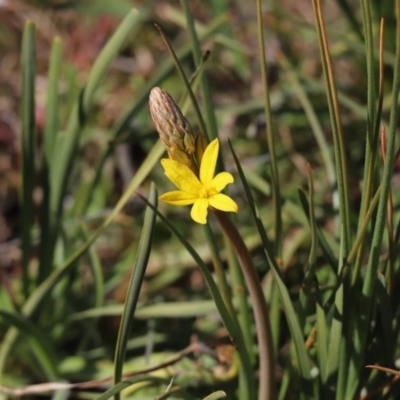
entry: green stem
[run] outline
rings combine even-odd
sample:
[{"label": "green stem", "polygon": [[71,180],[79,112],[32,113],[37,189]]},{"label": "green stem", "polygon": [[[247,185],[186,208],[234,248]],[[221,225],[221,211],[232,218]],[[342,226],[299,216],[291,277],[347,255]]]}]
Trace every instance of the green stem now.
[{"label": "green stem", "polygon": [[398,115],[398,103],[400,92],[400,0],[396,0],[396,16],[397,20],[396,35],[396,62],[394,68],[393,86],[390,113],[390,121],[387,140],[387,153],[382,176],[381,190],[372,240],[368,263],[362,289],[362,297],[363,301],[362,308],[357,320],[358,324],[357,329],[358,333],[354,339],[354,348],[348,374],[346,398],[353,398],[358,388],[360,379],[360,372],[365,359],[365,351],[375,304],[376,294],[375,295],[378,268],[380,264],[380,256],[382,252],[382,244],[386,223],[387,211],[387,207],[391,182],[393,163],[395,155],[395,149]]},{"label": "green stem", "polygon": [[220,256],[218,250],[216,239],[208,223],[205,227],[205,231],[207,238],[208,245],[210,250],[212,260],[215,272],[217,279],[217,284],[220,291],[225,304],[230,313],[231,313],[232,317],[237,319],[234,310],[232,300],[232,295],[227,282],[226,276]]},{"label": "green stem", "polygon": [[[376,101],[375,90],[375,64],[373,34],[371,15],[368,1],[362,0],[360,5],[362,6],[365,35],[366,58],[368,86],[367,93],[368,97],[367,132],[366,148],[365,152],[364,177],[365,177],[361,199],[361,204],[358,225],[358,230],[361,229],[369,206],[371,201],[371,194],[374,188],[378,183],[378,166],[376,161],[378,157],[378,147],[379,131],[381,124],[381,118],[383,102],[384,88],[384,62],[383,41],[384,27],[383,20],[381,20],[380,34],[379,65],[379,93],[377,109],[375,112]],[[363,240],[359,249],[353,269],[352,286],[354,286],[359,276],[364,254],[364,248],[366,244]]]},{"label": "green stem", "polygon": [[255,364],[255,355],[253,343],[253,335],[251,327],[251,319],[250,306],[248,303],[248,293],[242,272],[234,251],[229,240],[225,235],[224,240],[224,248],[226,249],[228,266],[230,274],[232,296],[235,300],[237,305],[237,319],[241,328],[246,346],[248,348],[252,363]]},{"label": "green stem", "polygon": [[21,159],[22,163],[21,172],[21,188],[20,192],[21,216],[22,261],[22,282],[23,294],[26,299],[29,295],[30,289],[29,266],[31,258],[31,233],[34,217],[33,195],[35,176],[35,143],[36,139],[35,128],[35,73],[36,61],[35,38],[35,26],[32,21],[27,21],[23,31],[23,39],[21,56],[22,66],[22,86],[21,109],[22,130],[21,139]]},{"label": "green stem", "polygon": [[[207,129],[202,128],[202,132],[210,141],[218,137],[218,130],[214,106],[211,97],[211,93],[207,77],[204,72],[201,77],[201,88],[204,104]],[[187,26],[189,33],[192,46],[192,51],[196,67],[198,68],[201,64],[202,60],[202,53],[198,36],[196,32],[193,16],[190,9],[188,0],[181,0],[182,7],[184,11],[187,23]]]},{"label": "green stem", "polygon": [[270,323],[268,313],[268,309],[257,272],[254,266],[248,250],[236,227],[225,213],[217,210],[213,210],[216,217],[222,228],[229,239],[236,253],[245,278],[251,301],[253,306],[259,350],[260,378],[259,393],[258,400],[271,400],[275,398],[274,365],[275,364]]},{"label": "green stem", "polygon": [[269,86],[268,81],[268,73],[267,68],[264,35],[263,28],[262,13],[261,0],[257,0],[257,27],[259,43],[259,47],[261,67],[261,71],[263,86],[264,101],[266,120],[266,128],[267,140],[271,163],[271,185],[273,198],[275,242],[274,244],[276,255],[280,256],[282,245],[282,226],[281,197],[277,161],[273,128]]},{"label": "green stem", "polygon": [[350,236],[350,219],[349,202],[347,165],[345,148],[343,135],[341,127],[341,123],[336,84],[334,76],[332,62],[328,44],[325,21],[322,9],[321,0],[312,0],[313,7],[316,21],[321,58],[325,81],[330,116],[334,143],[334,152],[336,167],[337,184],[339,199],[339,206],[340,220],[337,225],[339,229],[343,223],[344,229],[344,247],[346,256],[349,250]]}]

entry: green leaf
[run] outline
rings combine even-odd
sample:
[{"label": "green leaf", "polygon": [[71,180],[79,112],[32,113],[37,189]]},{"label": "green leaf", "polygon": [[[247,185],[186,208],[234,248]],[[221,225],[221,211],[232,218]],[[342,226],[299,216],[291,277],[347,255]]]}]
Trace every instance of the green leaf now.
[{"label": "green leaf", "polygon": [[22,43],[22,83],[21,116],[22,124],[21,145],[22,179],[20,199],[21,205],[21,213],[22,261],[22,270],[23,292],[25,297],[28,297],[30,282],[28,269],[31,256],[31,232],[33,225],[34,206],[33,199],[33,193],[35,178],[35,154],[36,146],[35,123],[35,83],[36,63],[35,40],[35,27],[32,21],[27,21],[24,27]]},{"label": "green leaf", "polygon": [[[49,380],[55,380],[59,379],[59,375],[57,369],[56,352],[53,347],[51,341],[48,340],[45,333],[41,330],[25,317],[21,315],[0,310],[0,316],[5,322],[14,327],[27,339],[29,343],[37,361],[40,366],[45,377]],[[1,346],[7,346],[6,340],[4,340]]]},{"label": "green leaf", "polygon": [[63,136],[57,138],[54,150],[54,154],[50,176],[51,197],[49,203],[49,208],[48,212],[51,217],[47,233],[48,237],[42,239],[49,248],[46,262],[40,264],[39,281],[43,281],[49,274],[53,265],[52,262],[52,256],[57,238],[60,221],[60,215],[61,211],[68,179],[72,163],[75,157],[78,140],[83,128],[93,100],[95,93],[98,88],[101,81],[109,69],[111,65],[132,29],[142,21],[143,16],[134,9],[124,19],[97,58],[89,75],[88,81],[75,104],[71,113],[66,131]]},{"label": "green leaf", "polygon": [[[149,259],[156,214],[152,208],[148,207],[146,211],[141,237],[139,243],[133,270],[125,302],[124,310],[122,315],[115,352],[114,362],[115,366],[114,371],[114,382],[119,383],[122,378],[122,373],[127,343],[130,335],[133,323],[134,315],[138,300],[140,291],[142,285],[147,264]],[[157,206],[157,193],[153,184],[152,185],[149,202],[155,209]],[[117,400],[120,395],[116,395]]]}]

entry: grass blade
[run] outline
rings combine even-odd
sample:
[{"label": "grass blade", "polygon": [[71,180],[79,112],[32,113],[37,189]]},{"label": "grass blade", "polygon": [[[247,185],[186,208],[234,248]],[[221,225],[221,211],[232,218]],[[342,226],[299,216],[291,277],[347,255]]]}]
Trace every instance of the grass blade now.
[{"label": "grass blade", "polygon": [[[202,94],[205,110],[207,125],[207,129],[202,132],[211,141],[218,137],[218,130],[215,113],[215,110],[211,96],[208,80],[206,74],[202,74],[201,79],[201,84]],[[185,14],[186,22],[190,37],[195,64],[197,68],[201,65],[202,53],[200,46],[200,42],[196,31],[192,13],[191,13],[188,0],[180,0]]]},{"label": "grass blade", "polygon": [[22,179],[20,200],[22,213],[21,218],[22,224],[21,228],[22,246],[22,270],[23,292],[25,297],[28,297],[30,289],[30,283],[28,267],[31,255],[31,233],[33,222],[34,209],[33,198],[33,193],[35,178],[35,151],[36,147],[35,128],[35,86],[36,64],[35,37],[35,27],[32,21],[27,21],[24,27],[21,59],[22,57],[22,105],[21,110],[22,128],[21,141]]},{"label": "grass blade", "polygon": [[[380,183],[377,178],[379,175],[377,159],[379,159],[379,148],[378,144],[380,127],[382,123],[382,111],[384,92],[384,63],[383,52],[384,44],[383,42],[384,24],[381,19],[380,36],[379,67],[379,95],[377,109],[375,112],[376,99],[375,101],[375,77],[369,75],[374,75],[373,53],[372,39],[372,27],[370,11],[368,2],[362,1],[366,39],[367,59],[367,75],[368,79],[367,94],[368,99],[367,118],[367,136],[365,153],[364,172],[364,182],[362,190],[361,205],[358,220],[358,237],[362,238],[361,234],[367,220],[368,210],[375,200],[376,196],[372,198],[373,191]],[[352,285],[354,285],[359,278],[363,255],[364,248],[367,244],[361,239],[359,248],[353,269]]]},{"label": "grass blade", "polygon": [[57,37],[53,39],[53,41],[49,66],[49,78],[46,109],[46,118],[44,132],[44,137],[45,159],[48,166],[51,166],[54,155],[54,143],[55,137],[58,132],[59,126],[59,81],[61,69],[62,43],[61,38]]},{"label": "grass blade", "polygon": [[288,59],[282,54],[279,59],[282,67],[286,70],[286,74],[294,91],[297,96],[306,115],[322,156],[327,174],[328,182],[333,190],[336,180],[335,168],[330,149],[322,127],[311,101],[307,93],[300,83],[298,78],[293,69]]},{"label": "grass blade", "polygon": [[261,0],[257,0],[257,21],[260,59],[263,87],[266,122],[266,127],[268,147],[271,161],[271,183],[273,202],[273,206],[275,241],[274,248],[275,246],[276,255],[280,255],[282,244],[282,218],[281,199],[279,178],[275,148],[275,141],[274,137],[272,116],[270,98],[270,93],[267,68],[262,15]]},{"label": "grass blade", "polygon": [[156,24],[156,26],[160,33],[174,61],[175,65],[184,84],[188,94],[190,98],[195,111],[200,128],[200,129],[207,137],[207,131],[200,109],[188,79],[186,76],[177,56],[164,32],[163,31],[160,26]]},{"label": "grass blade", "polygon": [[[340,281],[339,285],[335,293],[334,312],[333,319],[331,323],[329,340],[328,345],[328,360],[327,364],[328,368],[327,373],[327,378],[333,374],[337,373],[339,366],[342,342],[343,342],[343,324],[344,302],[344,293],[343,270],[345,264],[344,245],[344,239],[341,243],[339,258],[338,274]],[[340,393],[343,393],[343,388],[336,387],[336,389],[340,399]]]},{"label": "grass blade", "polygon": [[80,133],[85,123],[93,98],[95,92],[101,80],[105,75],[131,30],[141,21],[141,16],[136,10],[132,10],[124,19],[107,44],[100,54],[93,67],[89,76],[87,85],[82,91],[80,96],[74,107],[68,123],[65,135],[58,140],[54,153],[57,154],[57,162],[53,162],[50,177],[51,192],[49,212],[52,217],[49,223],[48,237],[44,239],[49,249],[49,254],[46,263],[42,264],[39,276],[39,282],[43,281],[48,275],[52,267],[52,257],[58,230],[60,215],[70,169],[76,152],[75,152]]},{"label": "grass blade", "polygon": [[44,153],[42,170],[43,188],[43,199],[41,207],[41,218],[40,222],[41,230],[40,234],[41,236],[39,254],[39,261],[41,270],[46,265],[50,264],[53,252],[52,248],[47,241],[49,234],[51,215],[49,207],[50,201],[50,173],[53,163],[55,142],[59,127],[59,94],[58,92],[61,67],[61,61],[62,43],[60,38],[55,38],[53,41],[49,70],[49,80],[47,96],[46,117],[43,140],[44,142]]},{"label": "grass blade", "polygon": [[387,155],[382,176],[381,189],[376,219],[366,274],[363,284],[362,292],[364,303],[357,328],[358,334],[356,335],[355,346],[353,357],[353,361],[350,365],[349,377],[345,396],[352,399],[357,389],[359,381],[359,375],[364,359],[364,354],[372,313],[372,307],[374,303],[377,272],[379,264],[379,260],[382,249],[382,244],[386,221],[386,216],[393,166],[398,115],[398,102],[400,90],[400,0],[396,0],[396,16],[397,20],[396,37],[396,61],[394,69],[392,96],[387,144]]},{"label": "grass blade", "polygon": [[[56,353],[53,348],[51,342],[46,338],[44,333],[30,321],[24,317],[24,316],[2,310],[0,310],[0,317],[5,321],[27,337],[33,353],[47,380],[54,380],[58,379],[58,375],[56,357]],[[4,341],[2,345],[5,345]]]},{"label": "grass blade", "polygon": [[344,245],[345,253],[348,254],[350,243],[350,222],[349,201],[347,176],[348,176],[346,156],[343,136],[341,128],[340,114],[339,110],[336,85],[333,73],[331,58],[329,50],[322,7],[320,0],[312,0],[313,7],[316,21],[321,58],[325,81],[333,137],[334,139],[334,151],[336,167],[336,175],[339,199],[339,205],[340,221],[339,228],[343,223],[345,239]]},{"label": "grass blade", "polygon": [[[145,272],[150,255],[151,246],[156,214],[152,208],[148,207],[145,215],[142,232],[137,251],[137,253],[125,302],[124,310],[122,315],[115,352],[114,363],[114,383],[116,384],[120,382],[122,378],[123,363],[124,363],[126,348],[133,322],[134,315],[138,300],[140,291],[144,277]],[[157,205],[157,193],[153,185],[149,197],[149,201],[156,209]],[[119,393],[114,398],[119,399]]]}]

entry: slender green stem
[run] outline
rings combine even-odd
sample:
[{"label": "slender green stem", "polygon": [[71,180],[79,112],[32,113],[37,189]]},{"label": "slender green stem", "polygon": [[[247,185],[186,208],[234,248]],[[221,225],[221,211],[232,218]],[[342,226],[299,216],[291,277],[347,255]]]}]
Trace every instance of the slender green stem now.
[{"label": "slender green stem", "polygon": [[33,200],[35,153],[35,79],[36,62],[35,41],[35,26],[32,21],[28,21],[25,25],[23,33],[23,39],[21,59],[22,63],[22,84],[21,113],[22,125],[21,144],[22,176],[21,195],[20,199],[22,207],[21,224],[22,250],[22,272],[23,292],[26,299],[29,294],[30,279],[29,278],[29,264],[31,256],[31,232],[33,221],[33,213],[34,211]]},{"label": "slender green stem", "polygon": [[393,86],[389,128],[387,148],[387,155],[382,178],[382,189],[379,201],[378,209],[377,222],[375,227],[372,245],[372,252],[368,266],[368,272],[364,281],[363,292],[370,298],[374,290],[376,278],[376,273],[379,262],[379,253],[378,251],[381,247],[386,220],[387,206],[387,202],[389,194],[394,157],[398,110],[398,101],[400,89],[400,4],[400,0],[396,0],[397,23],[396,36],[396,42],[397,46],[396,51],[396,61],[394,72]]},{"label": "slender green stem", "polygon": [[334,142],[334,150],[336,166],[336,171],[339,201],[340,223],[338,229],[343,223],[344,231],[344,253],[347,254],[349,248],[350,238],[350,222],[349,207],[348,184],[347,178],[348,174],[347,169],[347,163],[345,153],[345,149],[341,127],[340,115],[337,94],[336,82],[333,74],[333,70],[331,58],[329,50],[324,18],[321,4],[321,0],[312,0],[315,17],[317,23],[318,37],[322,63],[327,91],[327,98],[330,114],[331,123]]},{"label": "slender green stem", "polygon": [[50,231],[52,222],[55,216],[50,210],[50,202],[51,192],[50,181],[51,169],[54,164],[53,160],[55,156],[54,147],[57,137],[59,129],[59,79],[61,71],[62,57],[62,43],[59,37],[54,38],[49,66],[49,77],[46,110],[46,120],[44,133],[43,137],[44,153],[42,169],[43,185],[43,198],[41,206],[41,216],[40,225],[41,229],[40,236],[41,234],[39,253],[39,263],[41,271],[50,271],[53,257],[53,248],[50,244]]},{"label": "slender green stem", "polygon": [[314,280],[316,266],[317,254],[317,245],[318,241],[317,236],[317,226],[315,214],[314,197],[314,187],[311,167],[310,164],[307,164],[308,181],[309,193],[309,214],[310,218],[311,240],[311,245],[309,257],[309,268],[306,274],[305,280],[305,284],[311,285],[313,278]]},{"label": "slender green stem", "polygon": [[[255,353],[252,326],[251,311],[248,302],[248,294],[241,269],[232,247],[228,238],[224,235],[224,247],[227,253],[229,272],[230,272],[232,297],[236,300],[237,308],[237,312],[236,316],[241,330],[242,332],[245,345],[248,350],[251,362],[254,367],[255,363]],[[246,397],[247,388],[246,387],[246,372],[242,363],[241,363],[239,371],[237,396],[241,399]]]},{"label": "slender green stem", "polygon": [[217,210],[213,210],[216,217],[222,228],[229,239],[235,251],[241,266],[243,274],[245,278],[252,304],[254,308],[254,313],[257,335],[259,350],[260,374],[259,400],[271,400],[275,398],[274,365],[275,364],[274,357],[271,330],[267,306],[258,275],[246,246],[236,227],[225,213]]},{"label": "slender green stem", "polygon": [[324,162],[328,180],[331,189],[335,186],[336,180],[335,166],[327,139],[316,112],[306,91],[302,86],[288,59],[287,59],[282,52],[279,57],[280,64],[286,72],[290,84],[298,98],[310,124],[313,133],[321,153],[322,158]]},{"label": "slender green stem", "polygon": [[228,285],[225,272],[223,266],[221,258],[219,254],[217,242],[215,237],[208,223],[204,228],[206,233],[208,245],[210,250],[213,263],[217,279],[217,283],[219,290],[220,288],[221,295],[227,308],[234,318],[236,318],[234,311],[232,300],[232,295]]},{"label": "slender green stem", "polygon": [[362,290],[362,296],[364,300],[361,315],[359,315],[357,329],[359,334],[355,336],[354,345],[354,352],[352,355],[352,362],[350,365],[346,394],[346,398],[353,398],[358,387],[359,382],[360,370],[364,361],[365,349],[369,332],[370,323],[374,304],[376,283],[383,238],[386,223],[387,207],[390,188],[395,149],[395,142],[397,134],[398,106],[398,102],[400,90],[400,0],[396,0],[397,27],[396,28],[396,61],[394,69],[394,73],[390,116],[390,120],[387,143],[387,155],[382,177],[381,190],[375,224],[366,274]]},{"label": "slender green stem", "polygon": [[257,0],[257,21],[258,29],[259,47],[263,88],[266,119],[266,128],[268,147],[271,163],[271,176],[273,201],[274,209],[273,213],[274,217],[275,243],[275,250],[277,255],[279,255],[282,244],[282,223],[281,200],[280,188],[276,154],[275,149],[275,145],[270,99],[270,93],[268,81],[268,75],[266,59],[265,45],[262,18],[262,13],[261,0]]},{"label": "slender green stem", "polygon": [[[359,251],[366,233],[367,231],[368,225],[371,219],[373,214],[375,211],[378,204],[380,194],[381,190],[381,187],[379,187],[372,200],[369,208],[366,213],[362,224],[355,240],[347,258],[348,265],[352,264],[356,256],[358,257]],[[356,281],[351,282],[354,284]],[[353,279],[355,276],[353,274]]]},{"label": "slender green stem", "polygon": [[[215,113],[215,109],[212,100],[207,76],[204,73],[201,77],[201,85],[202,95],[204,103],[207,126],[207,132],[205,129],[202,133],[206,135],[210,141],[218,137],[218,130]],[[192,13],[191,13],[188,0],[181,0],[181,3],[184,10],[187,23],[187,27],[189,32],[192,45],[192,51],[196,67],[200,67],[202,60],[202,55],[199,38],[196,32]]]},{"label": "slender green stem", "polygon": [[[143,282],[146,269],[150,256],[156,216],[155,210],[148,206],[146,211],[140,239],[138,246],[133,270],[129,284],[118,334],[114,357],[114,385],[121,382],[123,374],[123,368],[127,347],[128,340],[130,336],[133,323],[133,319],[139,297],[140,292]],[[156,209],[157,206],[157,192],[153,183],[150,191],[149,200]],[[118,392],[114,398],[117,400],[121,399]]]},{"label": "slender green stem", "polygon": [[[376,186],[377,156],[378,152],[377,147],[379,129],[381,123],[380,116],[382,112],[384,81],[384,48],[383,44],[384,26],[384,21],[381,19],[380,36],[379,63],[379,92],[378,107],[375,111],[376,99],[375,99],[374,58],[374,49],[372,41],[372,28],[371,15],[368,1],[362,1],[363,16],[365,28],[368,84],[367,95],[368,99],[367,116],[367,135],[365,155],[364,174],[364,181],[358,225],[358,230],[361,230],[371,199],[371,195],[375,183]],[[356,283],[362,263],[363,255],[364,243],[361,243],[353,269],[352,286]]]},{"label": "slender green stem", "polygon": [[206,133],[207,131],[200,109],[192,89],[189,81],[185,74],[177,56],[174,50],[167,37],[162,29],[159,25],[155,24],[156,27],[159,31],[175,63],[175,65],[184,83],[187,90],[193,106],[196,114],[201,131]]},{"label": "slender green stem", "polygon": [[233,297],[236,301],[238,312],[237,318],[243,334],[244,340],[249,351],[252,363],[254,364],[253,337],[249,307],[248,300],[248,293],[241,269],[229,239],[225,236],[225,244],[224,248],[227,250],[228,265],[232,282],[231,283],[231,289]]}]

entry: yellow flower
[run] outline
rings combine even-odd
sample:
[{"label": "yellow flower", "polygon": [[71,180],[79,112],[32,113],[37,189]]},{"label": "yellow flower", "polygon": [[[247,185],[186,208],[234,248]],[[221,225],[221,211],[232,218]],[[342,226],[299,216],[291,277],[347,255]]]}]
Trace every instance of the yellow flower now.
[{"label": "yellow flower", "polygon": [[194,221],[204,225],[207,219],[208,207],[212,207],[219,210],[227,212],[238,212],[238,205],[229,196],[220,193],[228,184],[233,182],[233,176],[227,172],[221,172],[214,177],[219,148],[219,143],[217,138],[207,146],[202,159],[200,168],[199,179],[190,168],[183,164],[171,159],[162,159],[161,163],[165,171],[165,174],[179,190],[166,193],[160,196],[160,200],[176,206],[182,206],[194,204],[191,210],[191,216]]}]

